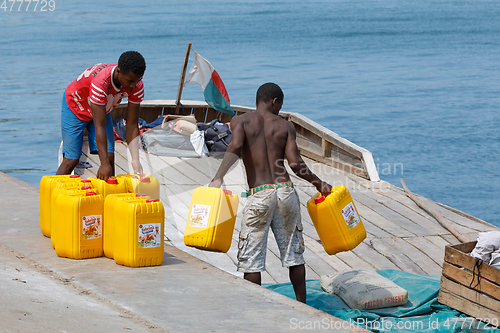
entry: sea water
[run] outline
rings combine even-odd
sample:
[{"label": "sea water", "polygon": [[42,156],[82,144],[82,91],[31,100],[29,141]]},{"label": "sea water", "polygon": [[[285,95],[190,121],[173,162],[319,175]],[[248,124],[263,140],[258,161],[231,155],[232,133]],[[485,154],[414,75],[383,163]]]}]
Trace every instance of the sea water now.
[{"label": "sea water", "polygon": [[[371,151],[382,179],[398,186],[402,177],[413,192],[461,210],[500,226],[500,133],[500,77],[500,1],[431,0],[427,1],[402,0],[254,1],[123,1],[117,2],[52,0],[34,9],[35,3],[0,1],[0,93],[0,170],[37,186],[42,176],[55,173],[60,140],[60,112],[62,95],[66,86],[88,67],[99,62],[116,63],[122,51],[139,50],[148,62],[144,80],[147,99],[175,99],[187,41],[216,68],[223,80],[233,104],[251,106],[255,105],[255,92],[262,83],[271,81],[281,85],[285,95],[283,110],[301,113],[358,145]],[[203,100],[201,88],[195,84],[187,84],[182,95],[186,99]]]}]

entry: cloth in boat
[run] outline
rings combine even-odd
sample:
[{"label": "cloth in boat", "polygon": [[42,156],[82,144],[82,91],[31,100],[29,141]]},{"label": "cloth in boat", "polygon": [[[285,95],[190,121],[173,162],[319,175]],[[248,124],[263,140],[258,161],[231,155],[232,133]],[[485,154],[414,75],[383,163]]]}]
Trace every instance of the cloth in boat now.
[{"label": "cloth in boat", "polygon": [[[173,124],[168,125],[169,121],[165,127],[157,126],[142,134],[142,141],[144,149],[149,153],[162,156],[191,157],[201,157],[195,150],[191,142],[190,133],[189,132],[184,134],[184,131],[177,131],[178,127]],[[172,120],[172,122],[176,122],[179,120]]]},{"label": "cloth in boat", "polygon": [[[126,141],[126,120],[122,118],[118,118],[113,120],[114,137],[116,142],[122,142]],[[147,123],[144,119],[140,118],[138,120],[138,125],[140,132],[141,136],[146,131],[150,129],[158,126],[162,124],[164,116],[160,116],[160,117],[153,121],[154,122]]]}]

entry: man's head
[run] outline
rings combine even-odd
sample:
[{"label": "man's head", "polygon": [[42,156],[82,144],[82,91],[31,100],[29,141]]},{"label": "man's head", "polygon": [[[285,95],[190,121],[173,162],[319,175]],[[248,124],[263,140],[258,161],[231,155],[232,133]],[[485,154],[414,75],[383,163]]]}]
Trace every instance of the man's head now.
[{"label": "man's head", "polygon": [[260,102],[268,103],[273,101],[275,98],[279,103],[283,103],[284,95],[280,87],[277,85],[273,83],[266,83],[262,85],[261,85],[257,91],[256,98],[256,105],[258,106]]},{"label": "man's head", "polygon": [[119,59],[117,68],[116,73],[117,79],[120,85],[126,89],[130,90],[134,89],[143,76],[146,68],[146,64],[144,59],[142,55],[138,52],[134,51],[129,51],[122,53]]}]

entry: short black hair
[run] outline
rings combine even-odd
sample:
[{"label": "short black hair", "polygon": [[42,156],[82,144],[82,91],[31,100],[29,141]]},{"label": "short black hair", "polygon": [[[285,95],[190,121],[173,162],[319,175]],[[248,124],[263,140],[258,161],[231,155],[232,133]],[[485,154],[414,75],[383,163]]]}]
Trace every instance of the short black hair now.
[{"label": "short black hair", "polygon": [[284,96],[284,95],[281,89],[277,84],[273,83],[266,83],[262,85],[261,85],[257,91],[256,98],[256,104],[258,105],[261,101],[265,103],[271,101],[275,98],[277,98],[279,102],[283,102]]},{"label": "short black hair", "polygon": [[120,57],[118,62],[118,66],[123,73],[125,74],[129,72],[132,72],[137,75],[143,75],[146,69],[146,65],[145,61],[143,57],[139,52],[135,51],[128,51],[123,53],[122,53]]}]

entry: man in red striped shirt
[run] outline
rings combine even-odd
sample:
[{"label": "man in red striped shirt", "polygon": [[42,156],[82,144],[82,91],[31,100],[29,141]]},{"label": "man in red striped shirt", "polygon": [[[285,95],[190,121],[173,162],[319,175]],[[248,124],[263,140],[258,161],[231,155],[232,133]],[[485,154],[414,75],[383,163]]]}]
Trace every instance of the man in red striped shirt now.
[{"label": "man in red striped shirt", "polygon": [[146,67],[145,61],[141,54],[135,51],[128,51],[121,55],[117,64],[97,64],[84,71],[77,79],[67,86],[63,99],[61,123],[63,143],[63,160],[56,174],[70,174],[77,165],[80,157],[83,143],[83,131],[87,128],[90,152],[99,155],[101,165],[98,170],[97,177],[106,180],[114,174],[114,139],[113,126],[110,112],[121,102],[122,98],[128,98],[126,137],[132,158],[132,165],[135,173],[142,174],[142,167],[139,161],[138,145],[139,137],[138,123],[140,104],[144,99],[144,86],[142,80]]}]

